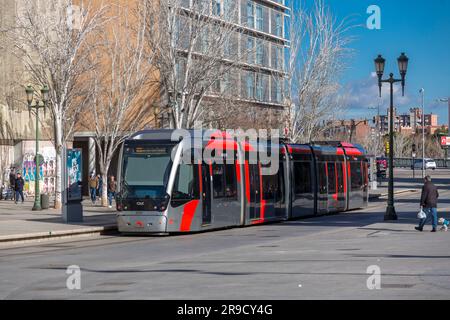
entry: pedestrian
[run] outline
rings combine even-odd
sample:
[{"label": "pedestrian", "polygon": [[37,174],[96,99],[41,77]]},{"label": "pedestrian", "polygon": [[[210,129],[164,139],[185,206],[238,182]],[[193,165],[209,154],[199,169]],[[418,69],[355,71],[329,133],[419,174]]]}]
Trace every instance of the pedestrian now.
[{"label": "pedestrian", "polygon": [[15,202],[15,187],[16,175],[15,171],[16,171],[14,167],[11,167],[9,177],[9,186],[10,190],[12,197],[11,195],[11,200],[14,200]]},{"label": "pedestrian", "polygon": [[423,231],[423,227],[430,218],[432,221],[432,232],[436,232],[438,222],[437,215],[437,202],[439,195],[437,188],[431,181],[431,178],[428,174],[424,179],[424,185],[422,188],[422,192],[421,197],[420,204],[423,210],[426,214],[425,218],[421,219],[418,227],[414,228],[419,231]]},{"label": "pedestrian", "polygon": [[96,201],[96,194],[98,187],[98,180],[97,176],[93,173],[92,172],[88,182],[90,191],[90,195],[92,203],[95,205]]},{"label": "pedestrian", "polygon": [[15,182],[15,203],[17,204],[18,199],[19,201],[19,195],[23,204],[24,202],[24,193],[23,195],[24,183],[25,183],[20,173],[17,173],[17,176]]},{"label": "pedestrian", "polygon": [[112,208],[112,201],[115,196],[117,185],[117,183],[114,176],[112,175],[109,180],[108,185],[108,194],[109,208]]}]

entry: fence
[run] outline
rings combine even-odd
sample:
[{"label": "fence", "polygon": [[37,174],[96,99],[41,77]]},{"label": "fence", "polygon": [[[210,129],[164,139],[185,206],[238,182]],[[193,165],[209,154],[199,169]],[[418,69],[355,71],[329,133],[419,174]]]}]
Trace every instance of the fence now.
[{"label": "fence", "polygon": [[[402,167],[411,168],[413,164],[413,158],[394,158],[394,167]],[[437,168],[450,168],[450,159],[432,159],[435,161]],[[415,159],[418,160],[420,159]]]}]

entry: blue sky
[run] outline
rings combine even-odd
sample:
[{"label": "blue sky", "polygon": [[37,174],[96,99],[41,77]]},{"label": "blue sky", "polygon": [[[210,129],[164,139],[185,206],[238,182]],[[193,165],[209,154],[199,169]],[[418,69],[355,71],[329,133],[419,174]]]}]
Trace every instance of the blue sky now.
[{"label": "blue sky", "polygon": [[[394,102],[400,112],[406,112],[411,107],[420,105],[420,96],[418,91],[421,87],[425,88],[425,113],[431,112],[439,114],[439,123],[447,123],[447,104],[435,101],[436,99],[450,96],[450,0],[324,0],[338,19],[352,18],[352,23],[360,26],[352,29],[349,35],[355,38],[350,47],[355,50],[353,56],[349,62],[349,66],[342,78],[341,84],[350,95],[348,117],[372,117],[377,112],[367,107],[376,107],[379,101],[376,80],[373,76],[374,67],[373,60],[378,54],[382,54],[386,60],[385,77],[391,72],[398,78],[397,57],[404,51],[410,60],[406,81],[405,97],[401,99],[401,94],[398,90],[394,98]],[[369,5],[378,5],[381,10],[381,30],[370,30],[365,27],[369,16],[366,12]],[[381,104],[383,111],[389,104],[389,89],[387,84],[383,89],[383,96]],[[305,1],[307,5],[312,5],[314,0],[291,0],[296,2]]]}]

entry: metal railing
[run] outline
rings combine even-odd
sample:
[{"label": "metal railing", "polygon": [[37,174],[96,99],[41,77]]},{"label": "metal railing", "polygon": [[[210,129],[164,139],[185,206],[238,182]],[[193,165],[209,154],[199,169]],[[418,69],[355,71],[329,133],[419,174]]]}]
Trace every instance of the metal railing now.
[{"label": "metal railing", "polygon": [[[413,158],[394,158],[394,167],[403,168],[411,168],[413,164]],[[437,168],[450,168],[450,159],[432,159],[435,161]],[[416,158],[416,161],[421,159]]]}]

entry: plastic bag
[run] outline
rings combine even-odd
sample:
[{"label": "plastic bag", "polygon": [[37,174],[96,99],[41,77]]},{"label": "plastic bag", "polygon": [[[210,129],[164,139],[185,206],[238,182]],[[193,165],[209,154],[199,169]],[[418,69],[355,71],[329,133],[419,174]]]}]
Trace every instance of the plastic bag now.
[{"label": "plastic bag", "polygon": [[427,215],[423,210],[423,209],[422,207],[417,215],[418,220],[419,219],[423,219],[427,217]]}]

